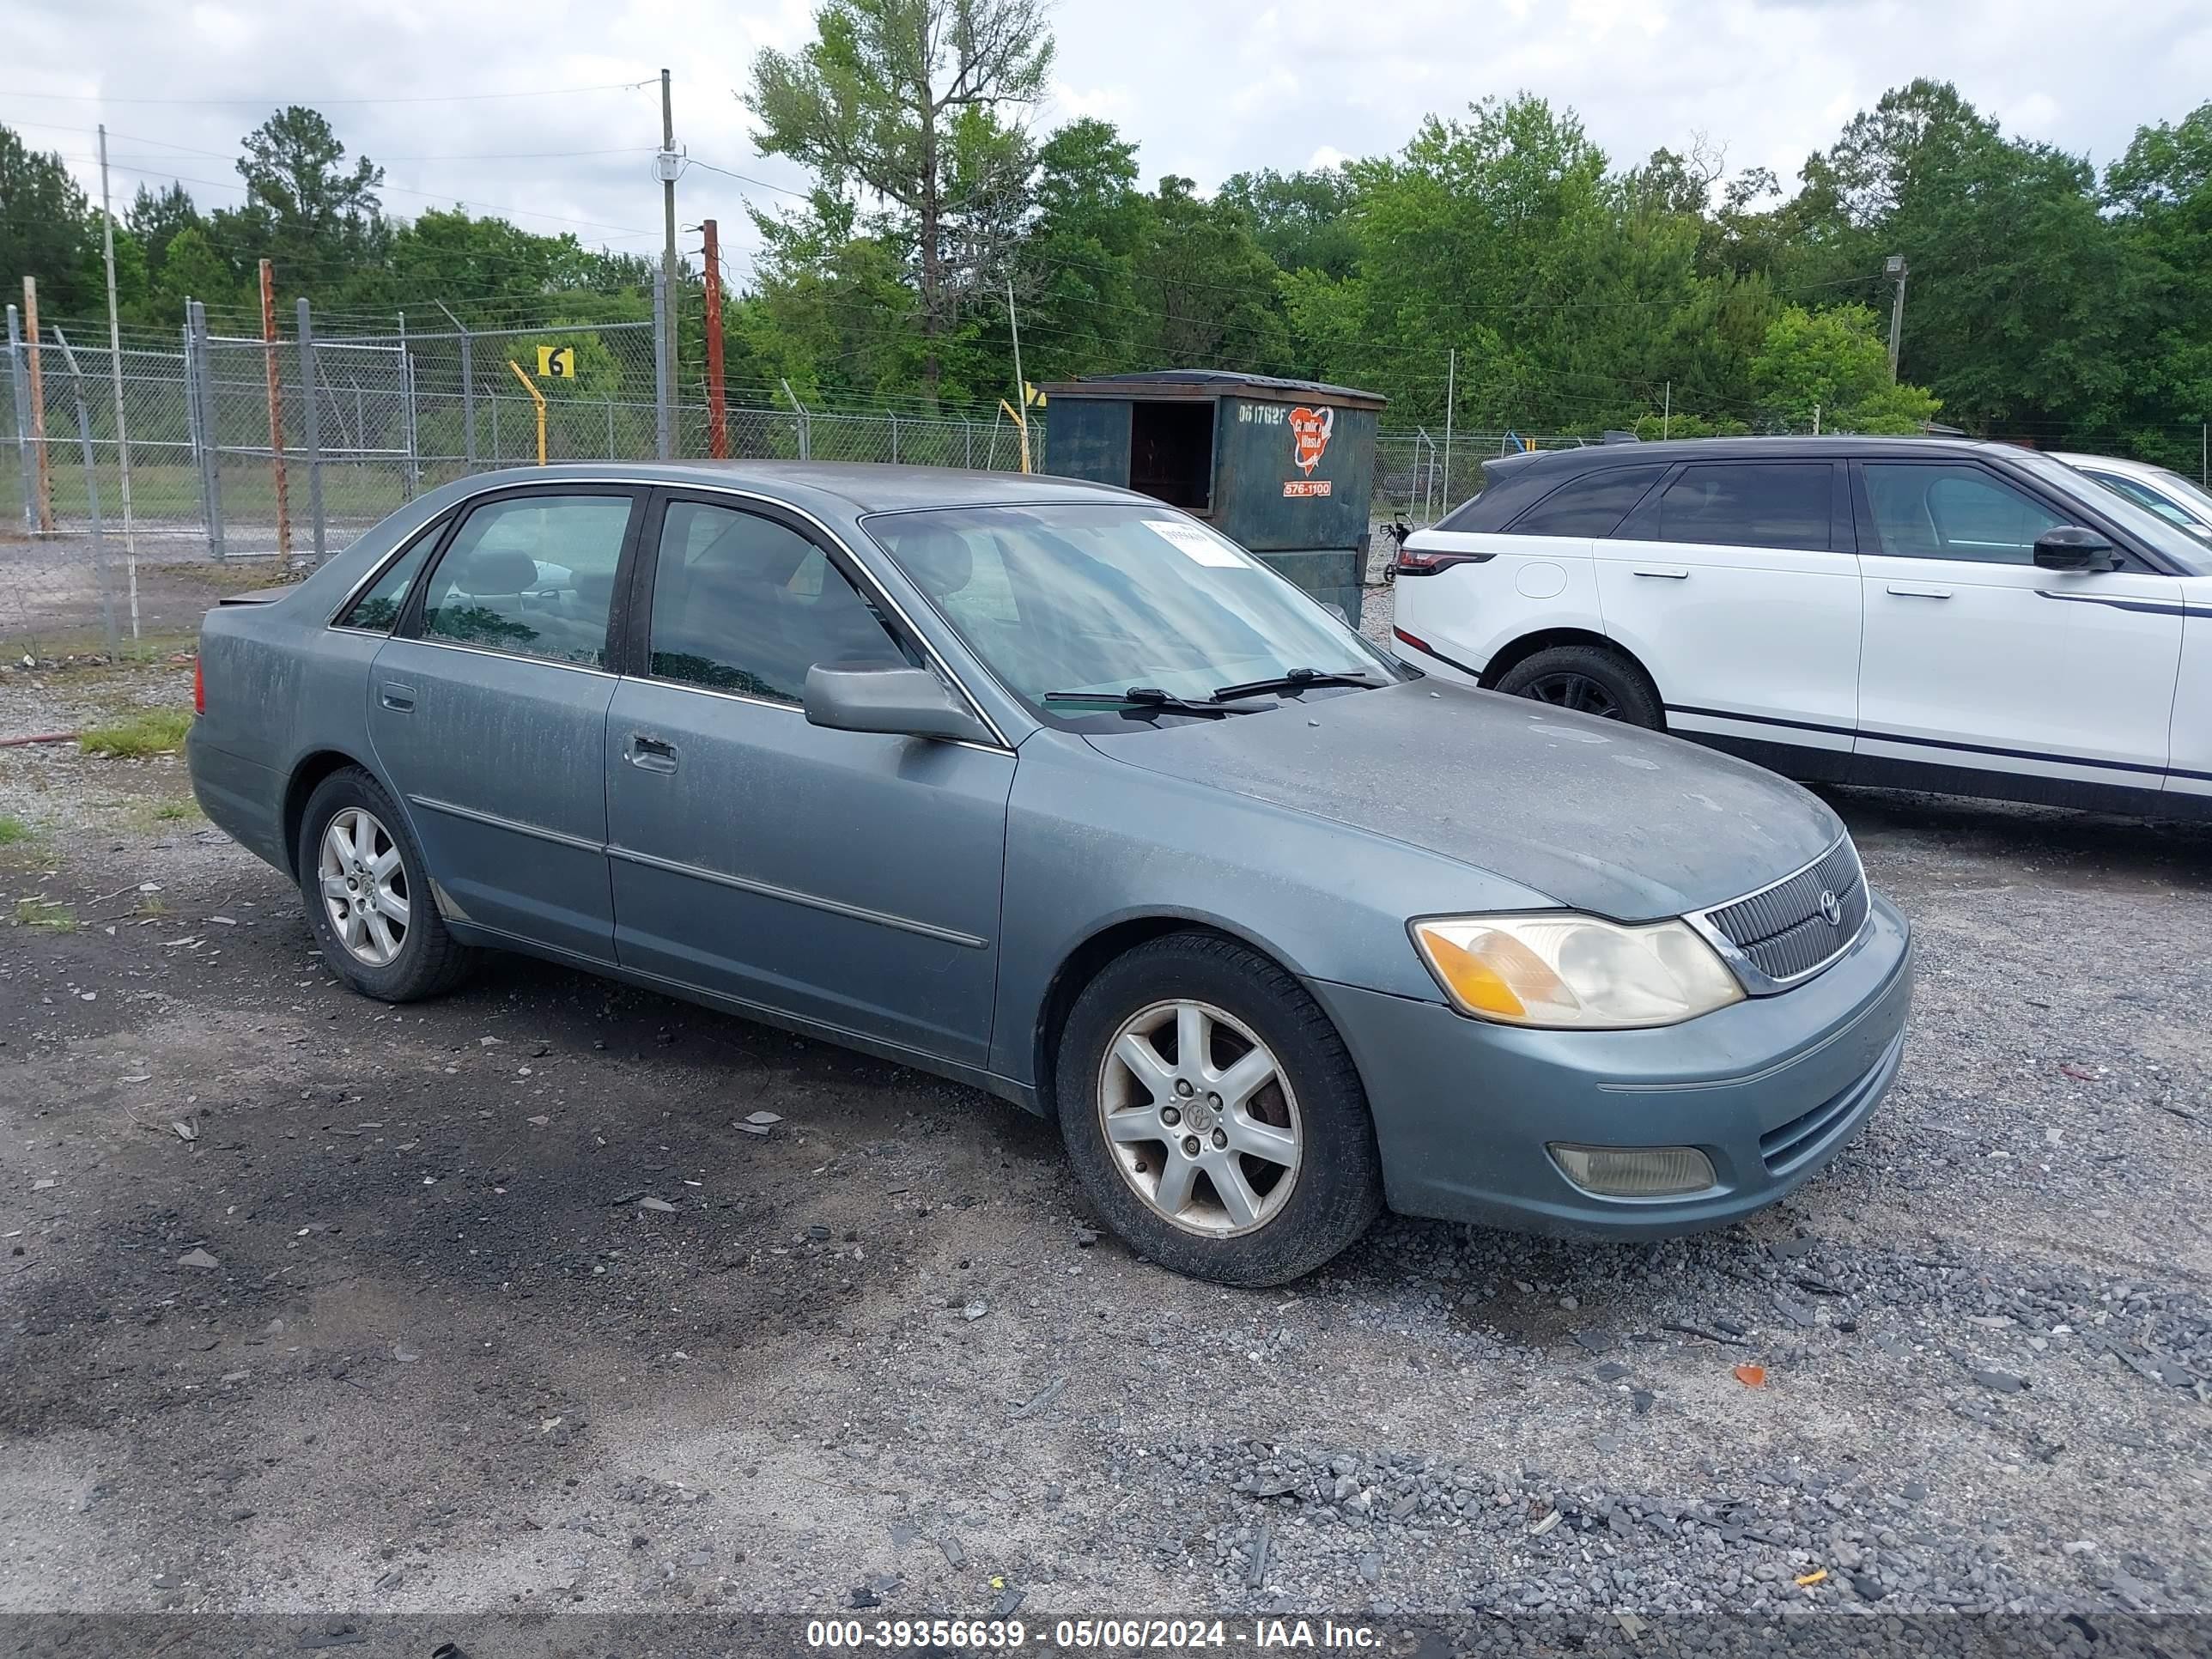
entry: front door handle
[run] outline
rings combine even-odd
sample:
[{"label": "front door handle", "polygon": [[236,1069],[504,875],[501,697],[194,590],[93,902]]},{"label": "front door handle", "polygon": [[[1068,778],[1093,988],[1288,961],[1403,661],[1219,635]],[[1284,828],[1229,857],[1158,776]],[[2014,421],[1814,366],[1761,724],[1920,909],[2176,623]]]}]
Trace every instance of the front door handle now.
[{"label": "front door handle", "polygon": [[678,762],[678,751],[673,744],[642,733],[632,733],[627,758],[641,769],[665,774],[676,771]]},{"label": "front door handle", "polygon": [[1887,592],[1893,596],[1946,599],[1952,597],[1952,591],[1947,588],[1899,583],[1891,583],[1887,586]]},{"label": "front door handle", "polygon": [[1687,568],[1677,567],[1641,567],[1633,568],[1632,574],[1638,577],[1680,580],[1686,580],[1691,574]]},{"label": "front door handle", "polygon": [[380,700],[385,708],[398,712],[411,712],[415,706],[415,690],[410,686],[386,681],[380,685]]}]

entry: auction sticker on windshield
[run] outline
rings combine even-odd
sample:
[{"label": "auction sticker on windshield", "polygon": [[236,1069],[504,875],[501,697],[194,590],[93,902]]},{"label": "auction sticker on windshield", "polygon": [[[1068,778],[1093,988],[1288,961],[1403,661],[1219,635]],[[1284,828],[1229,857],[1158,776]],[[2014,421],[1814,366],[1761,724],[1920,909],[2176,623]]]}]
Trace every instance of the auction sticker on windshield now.
[{"label": "auction sticker on windshield", "polygon": [[1170,520],[1142,520],[1144,526],[1163,538],[1200,564],[1219,568],[1233,568],[1249,565],[1252,562],[1234,546],[1195,525]]}]

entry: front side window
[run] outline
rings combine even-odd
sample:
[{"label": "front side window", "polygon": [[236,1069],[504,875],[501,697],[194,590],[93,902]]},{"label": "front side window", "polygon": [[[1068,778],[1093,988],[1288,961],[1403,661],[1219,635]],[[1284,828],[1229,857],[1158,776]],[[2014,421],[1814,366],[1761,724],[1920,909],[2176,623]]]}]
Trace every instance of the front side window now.
[{"label": "front side window", "polygon": [[2191,514],[2165,495],[2128,475],[2090,471],[2087,475],[2100,484],[2176,525],[2187,528],[2197,522]]},{"label": "front side window", "polygon": [[1657,538],[1664,541],[1801,550],[1824,550],[1829,548],[1833,476],[1830,463],[1729,463],[1691,464],[1665,491],[1658,504]]},{"label": "front side window", "polygon": [[2068,520],[1990,472],[1972,465],[1868,462],[1864,466],[1865,484],[1881,551],[1887,556],[1982,562],[2032,564],[2036,538]]},{"label": "front side window", "polygon": [[1043,716],[1085,722],[1103,717],[1079,708],[1079,698],[1113,703],[1134,686],[1191,700],[1303,670],[1385,683],[1403,677],[1392,663],[1287,581],[1226,538],[1194,521],[1139,504],[1117,503],[981,507],[878,514],[866,528],[1006,687]]},{"label": "front side window", "polygon": [[922,665],[822,549],[778,521],[751,513],[702,502],[676,501],[666,509],[655,556],[649,641],[651,672],[657,678],[795,706],[803,703],[807,672],[811,666]]},{"label": "front side window", "polygon": [[1569,481],[1515,520],[1510,528],[1515,534],[1601,538],[1610,536],[1630,511],[1667,469],[1662,465],[1639,465],[1604,470]]},{"label": "front side window", "polygon": [[604,666],[615,577],[633,504],[631,496],[565,494],[501,498],[471,511],[427,581],[421,629],[423,637],[579,665]]}]

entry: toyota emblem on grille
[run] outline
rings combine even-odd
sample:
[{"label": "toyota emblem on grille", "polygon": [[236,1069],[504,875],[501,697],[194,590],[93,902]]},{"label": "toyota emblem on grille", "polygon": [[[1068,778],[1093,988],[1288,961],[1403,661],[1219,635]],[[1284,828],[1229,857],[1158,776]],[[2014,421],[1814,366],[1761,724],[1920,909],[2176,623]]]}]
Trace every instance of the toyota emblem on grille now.
[{"label": "toyota emblem on grille", "polygon": [[1841,902],[1832,890],[1825,890],[1820,894],[1819,903],[1820,913],[1832,927],[1840,927],[1844,915]]}]

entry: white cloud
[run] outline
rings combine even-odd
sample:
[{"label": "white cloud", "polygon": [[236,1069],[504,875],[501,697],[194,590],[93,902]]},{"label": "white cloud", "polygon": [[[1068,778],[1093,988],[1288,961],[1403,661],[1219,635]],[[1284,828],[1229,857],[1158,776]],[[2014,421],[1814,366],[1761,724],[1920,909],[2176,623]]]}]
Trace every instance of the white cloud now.
[{"label": "white cloud", "polygon": [[[1060,73],[1041,122],[1097,113],[1137,141],[1145,178],[1185,173],[1209,190],[1237,170],[1296,166],[1397,149],[1425,113],[1460,114],[1470,100],[1528,89],[1578,110],[1592,137],[1621,165],[1701,133],[1727,148],[1729,166],[1770,165],[1787,181],[1854,111],[1918,74],[1956,82],[1966,96],[2028,136],[2108,160],[2144,120],[2179,120],[2212,88],[2212,10],[2196,0],[2139,0],[2122,9],[2050,0],[1523,0],[1472,9],[1462,0],[1269,0],[1261,11],[1186,0],[1063,0],[1054,15]],[[294,0],[86,0],[14,8],[0,88],[0,118],[39,147],[61,149],[91,186],[94,124],[107,121],[123,200],[143,178],[184,177],[208,204],[236,201],[236,140],[281,100],[317,103],[355,151],[376,157],[513,157],[387,161],[387,204],[402,213],[459,198],[635,252],[658,246],[660,200],[648,164],[659,132],[657,70],[674,70],[678,136],[696,158],[784,186],[804,187],[802,171],[755,150],[751,124],[734,95],[761,46],[794,49],[810,35],[811,0],[699,7],[672,0],[318,0],[304,13]],[[750,245],[744,204],[789,199],[696,167],[678,189],[682,223],[717,216],[735,256]],[[336,102],[581,87],[641,82],[635,89],[453,102]],[[27,98],[32,92],[104,94],[107,103]],[[224,98],[235,104],[122,101]]]}]

